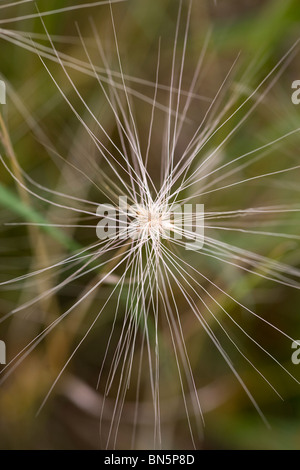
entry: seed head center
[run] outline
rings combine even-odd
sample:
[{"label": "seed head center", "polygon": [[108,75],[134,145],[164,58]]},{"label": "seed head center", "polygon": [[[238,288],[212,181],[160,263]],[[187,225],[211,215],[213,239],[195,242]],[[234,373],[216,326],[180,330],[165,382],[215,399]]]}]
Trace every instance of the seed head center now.
[{"label": "seed head center", "polygon": [[166,218],[163,211],[159,209],[161,208],[139,206],[136,211],[136,215],[137,229],[141,236],[147,238],[151,237],[157,239],[161,237],[166,229]]}]

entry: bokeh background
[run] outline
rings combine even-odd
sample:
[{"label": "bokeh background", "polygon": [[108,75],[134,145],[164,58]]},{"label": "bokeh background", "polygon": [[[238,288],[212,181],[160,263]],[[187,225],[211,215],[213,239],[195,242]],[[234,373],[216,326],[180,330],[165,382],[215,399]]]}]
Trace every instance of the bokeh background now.
[{"label": "bokeh background", "polygon": [[[53,0],[9,6],[8,1],[0,3],[0,73],[7,86],[7,104],[1,107],[1,152],[15,176],[25,182],[17,163],[40,185],[78,197],[104,202],[84,175],[73,170],[75,164],[86,176],[94,175],[101,161],[93,143],[49,76],[47,66],[64,92],[76,105],[83,119],[96,133],[96,126],[68,81],[60,65],[38,55],[35,41],[46,54],[51,46],[40,18],[32,18],[36,13],[35,3],[41,12],[81,3]],[[114,316],[113,304],[107,309],[69,365],[38,416],[36,414],[54,380],[112,289],[107,284],[50,333],[0,386],[0,448],[5,449],[100,449],[99,426],[103,396],[96,386]],[[265,425],[232,373],[206,337],[193,315],[179,296],[178,303],[191,362],[205,415],[205,428],[197,446],[204,449],[300,449],[300,387],[273,361],[260,351],[237,330],[231,330],[234,339],[262,373],[273,382],[285,401],[280,400],[228,343],[224,343],[237,369],[270,423],[270,429]],[[209,37],[206,55],[197,90],[198,95],[192,102],[183,147],[195,123],[199,123],[234,61],[240,55],[230,83],[230,90],[238,89],[242,99],[250,94],[297,40],[300,32],[299,0],[194,0],[187,49],[183,89],[188,89],[205,40]],[[95,232],[86,230],[10,226],[6,223],[28,222],[80,224],[76,215],[37,200],[17,185],[2,165],[0,171],[0,281],[5,281],[48,265],[71,254],[77,248],[94,241]],[[134,92],[132,98],[142,144],[145,148],[153,95],[159,39],[161,43],[160,83],[168,87],[179,1],[175,0],[130,0],[113,6],[120,50],[128,85]],[[237,270],[208,260],[202,260],[198,268],[241,302],[294,338],[300,338],[299,291]],[[274,139],[300,126],[300,108],[291,103],[291,83],[300,77],[299,52],[295,49],[294,55],[269,92],[247,122],[234,136],[220,155],[225,161]],[[108,5],[43,16],[45,26],[57,49],[74,64],[87,59],[79,35],[79,30],[95,65],[104,68],[92,31],[91,18],[96,26],[112,70],[118,71],[116,50]],[[69,308],[95,279],[91,276],[77,281],[59,292],[10,317],[0,324],[0,338],[6,342],[8,362],[52,321]],[[192,448],[170,341],[167,337],[162,349],[161,387],[164,447],[177,449]],[[221,195],[211,196],[205,203],[224,209],[265,204],[297,204],[299,199],[299,170],[265,184],[247,185]],[[217,300],[299,380],[300,367],[291,363],[291,341],[245,313],[227,298],[220,296]],[[297,267],[300,263],[300,251],[297,241],[272,239],[231,233],[223,238],[234,244]],[[62,273],[57,270],[51,277],[43,276],[0,288],[0,311],[2,316],[62,281]],[[81,94],[111,136],[118,140],[114,116],[95,77],[73,68],[70,73]],[[242,172],[241,178],[282,168],[299,164],[299,136],[275,146],[266,158]],[[146,381],[141,386],[141,405],[135,440],[135,448],[152,448],[153,420],[150,395]],[[116,446],[121,449],[130,448],[133,431],[135,393],[128,391]],[[157,118],[150,161],[151,174],[159,180],[162,111]],[[299,216],[297,212],[281,216],[276,231],[299,235]],[[114,389],[107,399],[102,419],[102,433],[107,434],[112,417]],[[177,47],[179,58],[183,48],[187,2],[183,0],[183,16]],[[241,117],[237,116],[211,144],[213,148]],[[114,351],[110,351],[103,370],[103,378],[107,377]],[[159,90],[159,100],[167,105],[167,90]],[[122,327],[121,317],[116,324],[115,345]],[[222,312],[217,312],[221,321],[227,324]],[[133,369],[133,385],[139,379]],[[120,76],[114,75],[116,82],[121,86]],[[268,221],[277,224],[275,216]]]}]

